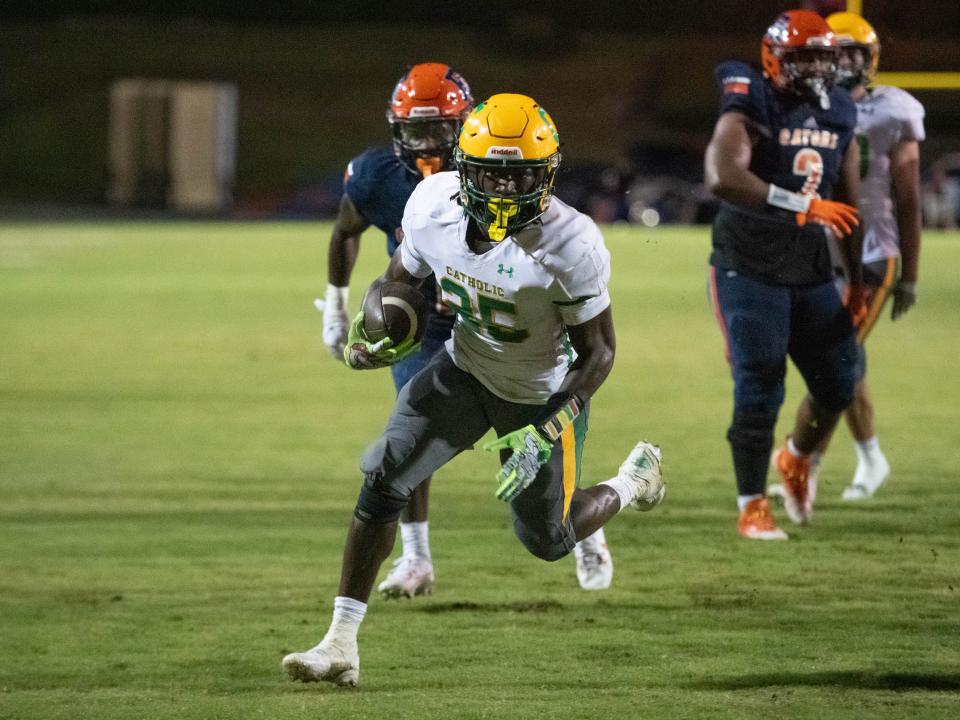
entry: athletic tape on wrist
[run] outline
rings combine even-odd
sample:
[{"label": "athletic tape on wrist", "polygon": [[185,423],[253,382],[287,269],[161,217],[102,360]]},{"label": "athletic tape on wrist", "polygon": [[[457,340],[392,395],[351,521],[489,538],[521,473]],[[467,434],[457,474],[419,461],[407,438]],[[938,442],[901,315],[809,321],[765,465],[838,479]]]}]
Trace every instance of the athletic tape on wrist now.
[{"label": "athletic tape on wrist", "polygon": [[332,284],[328,283],[325,294],[325,300],[328,307],[340,309],[347,307],[349,296],[349,287],[339,287]]},{"label": "athletic tape on wrist", "polygon": [[582,411],[583,407],[582,401],[576,395],[572,395],[563,402],[563,403],[553,416],[546,420],[539,428],[540,433],[546,438],[552,442],[556,441],[560,436],[566,427],[570,425],[579,415]]},{"label": "athletic tape on wrist", "polygon": [[769,205],[787,210],[792,212],[803,213],[808,212],[812,197],[789,191],[770,183],[766,201]]}]

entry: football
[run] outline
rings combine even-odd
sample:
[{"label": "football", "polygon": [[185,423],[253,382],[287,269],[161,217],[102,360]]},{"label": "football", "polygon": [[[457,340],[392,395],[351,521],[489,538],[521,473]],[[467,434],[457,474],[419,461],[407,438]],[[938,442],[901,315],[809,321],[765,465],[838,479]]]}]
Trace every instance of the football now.
[{"label": "football", "polygon": [[428,303],[425,297],[416,289],[407,284],[396,282],[386,282],[369,291],[363,300],[363,328],[368,338],[374,343],[388,337],[392,339],[394,347],[411,337],[416,343],[421,339],[425,330],[428,311]]}]

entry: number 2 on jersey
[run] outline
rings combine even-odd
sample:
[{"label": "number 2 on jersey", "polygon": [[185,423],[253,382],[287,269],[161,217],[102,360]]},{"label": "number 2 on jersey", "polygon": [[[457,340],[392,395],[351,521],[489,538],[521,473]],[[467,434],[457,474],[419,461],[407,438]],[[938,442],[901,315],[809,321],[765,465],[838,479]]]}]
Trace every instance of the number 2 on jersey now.
[{"label": "number 2 on jersey", "polygon": [[444,294],[444,299],[460,317],[462,322],[470,326],[477,332],[483,331],[492,338],[501,342],[514,343],[521,342],[529,336],[527,330],[514,328],[495,322],[497,314],[516,317],[516,305],[509,302],[478,293],[476,308],[469,292],[464,286],[448,278],[444,278],[439,282]]},{"label": "number 2 on jersey", "polygon": [[818,151],[811,148],[804,148],[794,155],[793,168],[793,173],[806,178],[803,186],[799,192],[803,195],[817,195],[817,191],[823,179],[824,166],[822,157]]}]

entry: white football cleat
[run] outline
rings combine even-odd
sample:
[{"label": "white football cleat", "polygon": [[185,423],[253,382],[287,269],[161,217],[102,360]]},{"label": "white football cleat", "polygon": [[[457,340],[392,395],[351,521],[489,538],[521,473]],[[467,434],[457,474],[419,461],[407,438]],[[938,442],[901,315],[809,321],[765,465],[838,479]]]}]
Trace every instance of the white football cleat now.
[{"label": "white football cleat", "polygon": [[402,556],[393,562],[394,566],[384,581],[380,583],[377,589],[384,599],[388,599],[404,597],[410,598],[422,595],[431,595],[434,581],[432,561],[426,558],[410,556]]},{"label": "white football cleat", "polygon": [[849,501],[864,500],[872,497],[880,487],[884,485],[889,475],[890,467],[884,455],[878,451],[878,457],[872,462],[861,460],[858,464],[854,477],[850,485],[844,489],[842,496],[843,500]]},{"label": "white football cleat", "polygon": [[339,638],[332,638],[328,636],[317,646],[303,653],[290,653],[282,659],[282,666],[292,680],[307,682],[325,681],[341,686],[357,686],[359,679],[359,656],[356,641]]},{"label": "white football cleat", "polygon": [[635,486],[634,498],[630,504],[631,508],[641,511],[649,511],[661,503],[665,495],[666,491],[662,478],[661,465],[661,453],[659,447],[645,441],[640,441],[634,448],[620,467],[618,474],[618,478]]},{"label": "white football cleat", "polygon": [[600,590],[609,588],[611,584],[613,575],[613,567],[612,558],[605,540],[604,529],[600,528],[594,533],[576,544],[574,551],[576,562],[576,575],[581,588],[585,590]]}]

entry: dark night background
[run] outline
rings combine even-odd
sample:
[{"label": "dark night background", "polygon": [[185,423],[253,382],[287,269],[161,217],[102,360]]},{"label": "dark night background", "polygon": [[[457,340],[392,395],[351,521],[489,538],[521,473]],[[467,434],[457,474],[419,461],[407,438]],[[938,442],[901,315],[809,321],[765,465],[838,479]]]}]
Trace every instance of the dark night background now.
[{"label": "dark night background", "polygon": [[[611,189],[637,177],[675,178],[696,192],[702,154],[717,114],[712,72],[717,62],[730,57],[757,61],[761,34],[776,15],[794,3],[737,1],[710,3],[677,0],[624,3],[555,2],[541,5],[494,1],[479,3],[335,1],[240,2],[175,0],[161,3],[35,1],[9,3],[0,8],[0,203],[54,203],[97,206],[105,203],[108,174],[107,146],[110,84],[124,77],[212,80],[236,84],[239,100],[235,211],[244,216],[282,215],[313,216],[330,212],[345,163],[367,145],[389,141],[384,109],[396,78],[412,63],[432,60],[449,63],[466,75],[478,99],[499,91],[520,91],[536,97],[553,115],[563,139],[565,177],[560,181],[583,207],[596,187]],[[864,0],[864,14],[879,31],[883,47],[882,70],[960,70],[956,45],[960,32],[960,3],[950,0],[907,3]],[[916,91],[927,108],[928,141],[922,147],[924,167],[939,156],[960,149],[960,105],[958,91]]]}]

